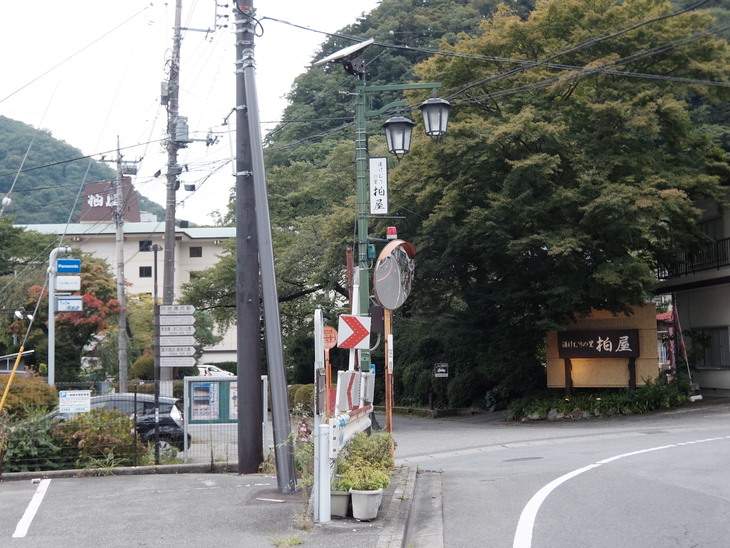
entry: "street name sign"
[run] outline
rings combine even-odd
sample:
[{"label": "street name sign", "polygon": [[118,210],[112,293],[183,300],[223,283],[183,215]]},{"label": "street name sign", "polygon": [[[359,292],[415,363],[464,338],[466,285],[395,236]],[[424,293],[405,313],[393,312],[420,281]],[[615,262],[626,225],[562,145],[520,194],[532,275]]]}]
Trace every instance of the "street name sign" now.
[{"label": "street name sign", "polygon": [[193,367],[196,363],[196,359],[193,357],[160,357],[160,367]]},{"label": "street name sign", "polygon": [[196,350],[191,346],[161,346],[159,350],[160,350],[160,356],[174,357],[183,356],[193,356]]},{"label": "street name sign", "polygon": [[160,315],[192,315],[195,311],[195,307],[192,305],[160,305]]},{"label": "street name sign", "polygon": [[192,335],[195,333],[195,327],[192,325],[161,325],[159,329],[160,329],[160,335],[163,336]]},{"label": "street name sign", "polygon": [[174,325],[176,326],[187,325],[192,326],[195,322],[194,316],[190,315],[179,315],[181,316],[173,315],[167,316],[160,316],[159,318],[160,326],[170,326]]},{"label": "street name sign", "polygon": [[160,336],[160,346],[173,346],[194,345],[196,341],[194,337],[190,336]]}]

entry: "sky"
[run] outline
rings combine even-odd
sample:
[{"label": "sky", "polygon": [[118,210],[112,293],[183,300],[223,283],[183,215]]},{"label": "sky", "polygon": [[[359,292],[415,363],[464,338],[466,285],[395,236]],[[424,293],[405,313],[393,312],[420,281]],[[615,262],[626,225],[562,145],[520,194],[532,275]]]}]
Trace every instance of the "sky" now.
[{"label": "sky", "polygon": [[[175,1],[126,0],[117,2],[73,0],[66,2],[25,2],[7,1],[0,3],[0,74],[0,115],[43,129],[86,154],[115,160],[118,142],[125,161],[140,161],[133,181],[139,193],[165,207],[165,152],[166,111],[160,103],[161,83],[167,79],[167,63],[172,53]],[[234,182],[232,163],[225,164],[232,157],[235,140],[234,124],[223,124],[235,105],[235,26],[231,0],[182,0],[182,26],[181,67],[180,115],[187,117],[191,137],[198,140],[179,152],[178,163],[187,167],[181,178],[176,217],[200,224],[212,224],[211,211],[225,211]],[[263,134],[280,120],[294,78],[307,68],[328,33],[335,32],[375,8],[380,0],[274,0],[254,2],[259,34],[255,40],[256,81]],[[206,147],[205,139],[210,130],[219,137],[217,144]],[[195,184],[196,192],[185,192],[184,184]],[[228,28],[217,28],[215,24],[228,24]],[[153,177],[161,169],[163,176]]]}]

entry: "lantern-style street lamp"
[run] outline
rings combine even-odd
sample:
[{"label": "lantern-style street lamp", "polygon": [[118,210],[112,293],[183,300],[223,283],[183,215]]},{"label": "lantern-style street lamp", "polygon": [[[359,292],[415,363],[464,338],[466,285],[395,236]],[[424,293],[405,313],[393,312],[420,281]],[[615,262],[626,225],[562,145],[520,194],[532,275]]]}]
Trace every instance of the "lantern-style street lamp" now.
[{"label": "lantern-style street lamp", "polygon": [[[365,61],[359,56],[375,40],[371,38],[363,42],[345,48],[314,63],[315,66],[331,63],[343,64],[347,73],[357,76],[356,89],[356,137],[355,141],[357,174],[356,178],[357,196],[357,216],[359,293],[353,297],[352,314],[367,315],[369,311],[370,296],[369,279],[369,269],[372,257],[368,256],[368,226],[369,204],[368,183],[369,179],[366,120],[383,114],[391,110],[404,107],[406,102],[402,100],[392,101],[376,111],[366,109],[368,95],[375,93],[419,89],[436,89],[441,87],[441,83],[432,83],[381,85],[365,86]],[[388,151],[400,158],[410,151],[413,121],[399,115],[390,118],[382,125],[385,131]],[[423,114],[426,134],[437,139],[446,132],[450,107],[448,101],[434,97],[425,101],[419,108]],[[360,350],[359,369],[367,372],[370,368],[370,350]]]},{"label": "lantern-style street lamp", "polygon": [[385,121],[382,126],[385,131],[388,151],[399,159],[404,155],[410,151],[412,135],[412,130],[415,123],[411,120],[402,116],[394,116]]}]

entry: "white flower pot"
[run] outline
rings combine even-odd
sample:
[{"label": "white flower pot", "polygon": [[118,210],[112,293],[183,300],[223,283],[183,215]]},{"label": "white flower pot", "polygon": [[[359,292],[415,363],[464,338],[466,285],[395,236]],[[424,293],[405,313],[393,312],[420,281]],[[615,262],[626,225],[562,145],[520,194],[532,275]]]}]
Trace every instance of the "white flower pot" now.
[{"label": "white flower pot", "polygon": [[353,517],[358,520],[363,521],[367,521],[376,519],[382,499],[383,489],[367,491],[362,491],[350,489],[352,504]]}]

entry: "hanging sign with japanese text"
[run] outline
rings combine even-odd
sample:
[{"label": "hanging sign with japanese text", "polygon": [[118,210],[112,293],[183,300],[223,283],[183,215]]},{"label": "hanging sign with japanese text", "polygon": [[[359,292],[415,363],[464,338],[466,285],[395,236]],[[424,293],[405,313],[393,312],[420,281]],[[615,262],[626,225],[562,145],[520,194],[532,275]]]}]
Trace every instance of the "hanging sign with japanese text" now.
[{"label": "hanging sign with japanese text", "polygon": [[369,178],[370,186],[369,190],[370,198],[370,213],[374,215],[388,213],[388,189],[387,166],[387,158],[381,157],[369,158]]},{"label": "hanging sign with japanese text", "polygon": [[566,331],[558,333],[558,349],[560,358],[634,358],[639,357],[639,331],[635,329],[621,329],[617,330],[594,330]]}]

